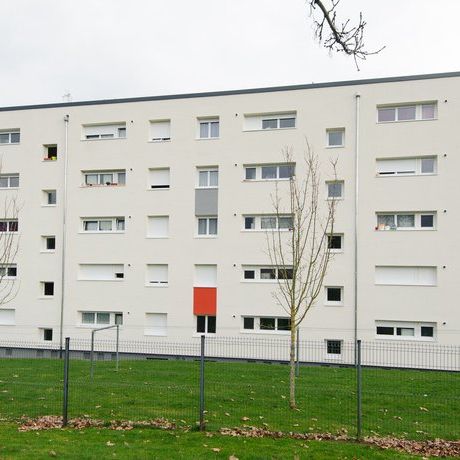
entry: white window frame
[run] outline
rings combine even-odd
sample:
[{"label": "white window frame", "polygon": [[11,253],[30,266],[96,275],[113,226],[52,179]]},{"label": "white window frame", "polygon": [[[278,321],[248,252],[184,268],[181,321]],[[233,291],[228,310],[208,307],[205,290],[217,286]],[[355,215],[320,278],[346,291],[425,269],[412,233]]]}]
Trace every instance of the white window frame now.
[{"label": "white window frame", "polygon": [[[6,218],[4,219],[0,219],[0,224],[2,223],[6,223],[7,227],[7,230],[3,232],[4,231],[0,230],[0,234],[5,233],[18,233],[19,229],[19,226],[18,219],[10,219]],[[12,230],[11,229],[11,228],[16,228]]]},{"label": "white window frame", "polygon": [[[218,333],[217,332],[217,315],[194,315],[195,317],[195,335],[208,335],[213,336]],[[205,331],[203,332],[198,332],[198,317],[205,317]],[[215,332],[209,332],[209,317],[214,317],[215,319]]]},{"label": "white window frame", "polygon": [[[19,187],[19,180],[20,174],[18,173],[16,174],[13,173],[9,174],[0,174],[0,179],[6,179],[7,181],[7,186],[5,187],[1,187],[0,185],[0,189],[18,189]],[[11,181],[13,178],[17,178],[18,184],[17,186],[13,186],[11,185]]]},{"label": "white window frame", "polygon": [[[0,264],[0,280],[14,280],[18,279],[18,268],[16,263],[8,263],[4,264]],[[10,273],[14,271],[14,275]],[[4,270],[4,275],[3,273]]]},{"label": "white window frame", "polygon": [[[375,229],[378,231],[431,231],[436,230],[437,226],[437,211],[428,211],[424,212],[420,211],[412,212],[403,212],[400,211],[396,212],[376,212],[376,225]],[[401,215],[403,216],[410,215],[414,215],[414,227],[398,227],[398,221],[397,216]],[[394,225],[390,225],[378,224],[379,216],[393,216]],[[421,222],[422,216],[433,216],[433,227],[422,227]]]},{"label": "white window frame", "polygon": [[[167,264],[147,264],[146,271],[146,280],[145,285],[149,287],[168,287],[169,285],[169,265]],[[151,267],[161,267],[161,271],[165,271],[166,272],[166,276],[164,278],[160,279],[152,280],[150,275],[150,271]]]},{"label": "white window frame", "polygon": [[[126,220],[124,216],[120,216],[116,217],[94,217],[96,218],[89,217],[85,217],[81,218],[82,225],[81,228],[81,232],[86,234],[91,233],[97,233],[95,234],[104,233],[125,233],[126,224]],[[86,230],[86,224],[90,222],[96,223],[97,227],[97,230]],[[101,229],[101,224],[104,222],[109,222],[110,221],[112,226],[111,230],[107,230]],[[119,231],[119,223],[121,227],[121,222],[123,222],[123,229]]]},{"label": "white window frame", "polygon": [[[101,187],[120,186],[124,186],[126,183],[126,170],[97,170],[93,171],[83,171],[83,180],[82,187]],[[97,183],[87,183],[88,176],[97,176]],[[108,183],[102,179],[107,175],[112,175],[112,182]],[[124,182],[120,183],[120,177],[123,177],[124,174]]]},{"label": "white window frame", "polygon": [[[413,341],[417,341],[432,342],[436,341],[437,335],[437,322],[419,322],[378,320],[375,323],[375,338],[379,340]],[[414,329],[414,336],[406,335],[397,335],[397,328],[407,328]],[[389,327],[393,328],[393,335],[379,334],[377,332],[377,327]],[[422,327],[433,327],[433,336],[422,336],[421,331]]]},{"label": "white window frame", "polygon": [[[116,312],[112,311],[94,310],[81,310],[79,313],[79,319],[80,321],[78,325],[82,327],[94,328],[107,326],[118,325],[123,326],[123,312],[116,311]],[[83,319],[84,314],[90,314],[94,315],[94,322],[84,322]],[[109,322],[102,322],[98,320],[100,315],[106,315],[109,315]],[[122,321],[118,322],[119,315],[121,315]]]},{"label": "white window frame", "polygon": [[[437,162],[437,156],[425,156],[421,157],[408,157],[386,158],[376,158],[376,177],[390,177],[413,176],[432,176],[438,174]],[[400,173],[397,169],[393,172],[379,172],[379,162],[392,161],[397,161],[399,160],[403,161],[406,160],[413,160],[415,163],[415,167],[414,172],[409,171],[402,169]],[[426,173],[422,172],[422,164],[423,160],[434,160],[434,168],[433,172]]]},{"label": "white window frame", "polygon": [[[171,140],[171,119],[159,119],[155,120],[150,120],[149,122],[150,136],[149,142],[159,143],[160,142],[170,142]],[[167,124],[168,128],[168,132],[169,136],[159,137],[153,137],[153,132],[155,123],[156,124]]]},{"label": "white window frame", "polygon": [[[286,335],[290,334],[290,329],[285,330],[283,329],[279,329],[279,320],[289,320],[290,318],[285,316],[263,315],[256,316],[254,315],[241,315],[241,323],[240,332],[246,334],[269,334]],[[267,318],[275,320],[275,329],[261,329],[260,324],[261,318]],[[254,329],[244,329],[244,318],[252,318],[254,321]]]},{"label": "white window frame", "polygon": [[[345,147],[345,128],[329,128],[331,129],[326,129],[326,148],[341,148]],[[342,137],[342,143],[336,145],[330,144],[330,137],[329,137],[331,133],[341,133]]]},{"label": "white window frame", "polygon": [[[53,281],[42,281],[40,282],[41,292],[41,298],[47,299],[50,298],[54,298],[56,294],[56,283]],[[49,284],[47,283],[53,284],[53,294],[51,295],[46,295],[45,292],[45,284]]]},{"label": "white window frame", "polygon": [[[20,129],[14,129],[10,130],[0,130],[0,136],[8,135],[8,142],[1,142],[0,140],[0,146],[11,145],[16,145],[20,144]],[[19,140],[16,142],[12,142],[12,135],[13,135],[15,134],[19,135]]]},{"label": "white window frame", "polygon": [[[82,125],[82,141],[108,140],[121,139],[126,139],[127,135],[127,131],[126,122],[119,122],[117,123],[106,123],[90,124],[86,124]],[[90,130],[98,128],[112,127],[114,132],[108,133],[99,133],[87,134],[88,127]]]},{"label": "white window frame", "polygon": [[[288,214],[278,214],[280,215],[272,214],[249,214],[247,215],[243,215],[243,226],[242,231],[247,232],[267,232],[274,231],[287,232],[292,231],[293,227],[293,216]],[[275,228],[262,228],[262,222],[263,218],[275,218]],[[287,228],[280,228],[280,219],[284,218],[291,218],[292,223],[291,227]],[[254,219],[254,229],[246,228],[246,218],[250,218]]]},{"label": "white window frame", "polygon": [[[218,216],[216,215],[214,216],[197,216],[196,219],[196,226],[197,230],[196,237],[201,238],[216,238],[218,235]],[[216,233],[211,235],[210,230],[210,221],[211,219],[216,220]],[[205,221],[206,228],[206,232],[204,233],[199,233],[200,229],[200,221]]]},{"label": "white window frame", "polygon": [[[57,205],[57,190],[51,189],[47,189],[49,190],[43,190],[44,198],[44,202],[42,205],[42,206],[47,207],[56,207]],[[50,197],[53,192],[55,197],[55,202],[53,203],[49,203]]]},{"label": "white window frame", "polygon": [[[201,118],[197,118],[197,129],[198,130],[197,135],[197,139],[201,140],[204,139],[219,139],[220,137],[220,117],[205,117]],[[214,123],[218,123],[218,135],[216,136],[212,136],[212,129],[211,125]],[[207,135],[202,137],[201,134],[201,126],[206,124],[207,128]]]},{"label": "white window frame", "polygon": [[[332,233],[334,234],[329,234],[327,235],[328,241],[328,248],[329,252],[334,253],[342,253],[344,250],[344,234],[342,233]],[[341,247],[339,248],[330,248],[329,245],[329,238],[331,238],[332,237],[339,237],[341,242]]]},{"label": "white window frame", "polygon": [[[265,115],[261,117],[261,130],[266,131],[276,130],[295,129],[297,122],[297,117],[295,113],[287,114],[281,115],[277,114],[269,115]],[[281,120],[291,120],[292,118],[294,121],[294,126],[281,127]],[[265,121],[276,121],[276,127],[270,127],[264,128],[263,125]]]},{"label": "white window frame", "polygon": [[[248,164],[244,165],[244,174],[243,181],[247,182],[264,181],[264,182],[269,181],[289,181],[290,179],[295,177],[295,173],[296,163],[268,163],[266,164]],[[276,167],[276,178],[262,178],[262,169],[267,167]],[[280,177],[280,167],[291,167],[293,173],[291,177]],[[256,169],[256,177],[253,179],[246,179],[246,169]]]},{"label": "white window frame", "polygon": [[[41,252],[44,253],[54,253],[56,250],[56,236],[54,235],[42,235],[42,248]],[[51,238],[54,238],[55,242],[55,249],[47,249],[47,240]]]},{"label": "white window frame", "polygon": [[[324,305],[327,306],[344,306],[344,287],[342,286],[333,285],[329,285],[324,287],[325,296],[324,299]],[[332,301],[328,300],[328,289],[340,289],[340,301]]]},{"label": "white window frame", "polygon": [[[199,189],[218,189],[219,183],[219,169],[216,165],[216,167],[198,167],[197,170],[197,179],[196,188]],[[211,183],[211,173],[217,173],[217,185],[210,185]],[[202,173],[206,173],[206,181],[207,185],[200,185],[200,176]]]},{"label": "white window frame", "polygon": [[[281,267],[266,265],[261,266],[251,265],[242,265],[242,282],[253,283],[258,283],[271,284],[281,282],[285,279],[280,276],[280,270],[292,270],[292,266]],[[262,278],[262,270],[275,270],[275,278]],[[254,271],[255,278],[245,278],[245,271]]]},{"label": "white window frame", "polygon": [[[426,102],[406,103],[402,104],[386,105],[381,105],[377,106],[377,117],[376,121],[378,124],[393,123],[409,122],[418,121],[425,121],[436,120],[438,116],[438,106],[437,101],[428,101]],[[395,120],[383,121],[379,121],[379,110],[391,110],[395,110]],[[415,107],[415,119],[399,119],[399,110],[402,109],[411,108]],[[423,106],[430,106],[430,105],[434,106],[434,118],[423,118],[423,112],[422,110]]]},{"label": "white window frame", "polygon": [[[171,168],[169,167],[159,167],[157,168],[149,168],[148,171],[148,190],[152,190],[156,191],[161,190],[170,190],[171,188]],[[157,184],[152,183],[152,175],[156,172],[160,172],[160,170],[162,175],[166,176],[167,174],[168,178],[168,182],[163,184],[164,183],[155,183]]]},{"label": "white window frame", "polygon": [[[342,180],[332,180],[330,181],[326,181],[326,199],[329,200],[342,200],[344,199],[345,191],[345,182]],[[336,197],[332,196],[329,195],[329,185],[333,185],[334,184],[341,184],[341,195]]]}]

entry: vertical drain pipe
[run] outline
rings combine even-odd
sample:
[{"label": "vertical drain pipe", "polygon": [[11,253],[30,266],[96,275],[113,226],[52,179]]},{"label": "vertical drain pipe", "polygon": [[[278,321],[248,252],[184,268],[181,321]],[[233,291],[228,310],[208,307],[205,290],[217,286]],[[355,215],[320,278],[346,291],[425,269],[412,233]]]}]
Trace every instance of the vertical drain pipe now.
[{"label": "vertical drain pipe", "polygon": [[67,184],[68,162],[68,137],[69,115],[64,115],[65,129],[65,135],[64,158],[64,168],[63,199],[62,238],[61,263],[61,294],[60,317],[60,322],[59,345],[61,354],[62,354],[63,344],[64,307],[65,293],[65,265],[66,257],[65,259],[66,251],[66,224],[67,202]]},{"label": "vertical drain pipe", "polygon": [[360,94],[356,92],[355,97],[355,144],[355,188],[354,221],[354,339],[355,361],[355,366],[357,363],[357,351],[358,329],[358,226],[359,222],[358,218],[359,202],[359,154],[360,140],[359,136],[360,124]]}]

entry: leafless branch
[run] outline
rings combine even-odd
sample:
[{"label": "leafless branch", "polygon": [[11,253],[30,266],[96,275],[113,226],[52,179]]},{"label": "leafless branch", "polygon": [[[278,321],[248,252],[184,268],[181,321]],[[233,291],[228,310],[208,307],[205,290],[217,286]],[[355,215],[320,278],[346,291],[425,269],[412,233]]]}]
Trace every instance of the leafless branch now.
[{"label": "leafless branch", "polygon": [[[369,51],[365,48],[364,37],[364,31],[367,24],[364,20],[361,11],[357,24],[352,24],[348,18],[343,22],[338,19],[337,14],[337,8],[342,0],[328,0],[328,6],[327,7],[324,0],[306,0],[310,8],[310,12],[313,18],[314,26],[315,36],[320,43],[331,52],[341,52],[353,57],[357,70],[359,70],[358,60],[366,60],[367,56],[380,53],[385,47],[384,46],[377,50]],[[318,18],[313,17],[314,12],[319,10]]]}]

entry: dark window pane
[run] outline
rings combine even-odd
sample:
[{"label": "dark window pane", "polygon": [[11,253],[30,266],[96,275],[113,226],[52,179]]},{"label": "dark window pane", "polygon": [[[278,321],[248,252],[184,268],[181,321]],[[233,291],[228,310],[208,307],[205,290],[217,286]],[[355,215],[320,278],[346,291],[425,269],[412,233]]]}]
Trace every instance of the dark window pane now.
[{"label": "dark window pane", "polygon": [[255,270],[245,270],[244,273],[244,279],[255,279]]},{"label": "dark window pane", "polygon": [[341,249],[342,247],[342,239],[340,235],[329,235],[328,238],[328,248],[331,249]]},{"label": "dark window pane", "polygon": [[396,113],[396,109],[394,108],[382,108],[378,109],[378,121],[381,122],[395,121]]},{"label": "dark window pane", "polygon": [[284,179],[288,179],[294,176],[294,167],[291,165],[282,165],[284,166],[279,166],[279,178]]},{"label": "dark window pane", "polygon": [[255,229],[255,218],[253,217],[245,217],[245,229]]},{"label": "dark window pane", "polygon": [[19,187],[19,176],[11,176],[10,179],[10,187]]},{"label": "dark window pane", "polygon": [[278,279],[292,279],[293,277],[293,269],[291,268],[281,268],[279,269],[278,270]]},{"label": "dark window pane", "polygon": [[404,121],[407,120],[415,120],[416,116],[416,107],[414,106],[408,106],[406,107],[398,107],[398,120]]},{"label": "dark window pane", "polygon": [[276,119],[265,119],[267,120],[262,120],[262,129],[276,129],[278,126],[278,120]]},{"label": "dark window pane", "polygon": [[283,331],[289,331],[291,327],[290,319],[288,318],[278,318],[278,330]]},{"label": "dark window pane", "polygon": [[260,318],[260,329],[263,330],[275,330],[275,318]]},{"label": "dark window pane", "polygon": [[392,327],[386,327],[378,326],[377,329],[377,335],[394,335],[394,328]]},{"label": "dark window pane", "polygon": [[204,316],[197,316],[197,332],[200,333],[205,333],[206,317]]},{"label": "dark window pane", "polygon": [[280,119],[280,128],[291,128],[295,127],[295,118],[291,117],[293,118],[284,118]]},{"label": "dark window pane", "polygon": [[16,277],[17,275],[17,267],[8,267],[7,270],[7,275],[10,277]]},{"label": "dark window pane", "polygon": [[51,329],[45,329],[43,330],[44,334],[44,340],[47,341],[52,341],[53,339],[53,330]]},{"label": "dark window pane", "polygon": [[208,316],[207,318],[208,322],[208,326],[207,331],[209,333],[215,333],[216,331],[216,317],[214,316]]},{"label": "dark window pane", "polygon": [[261,269],[260,272],[261,279],[276,279],[276,269]]},{"label": "dark window pane", "polygon": [[9,231],[12,232],[17,232],[18,230],[18,221],[10,221],[9,224]]},{"label": "dark window pane", "polygon": [[341,300],[341,288],[327,288],[327,300],[330,301],[340,302]]},{"label": "dark window pane", "polygon": [[424,228],[433,228],[434,224],[434,216],[432,215],[421,215],[421,227]]},{"label": "dark window pane", "polygon": [[20,133],[11,133],[11,143],[19,143],[20,141]]},{"label": "dark window pane", "polygon": [[245,171],[245,176],[246,180],[255,180],[256,178],[256,168],[250,167],[252,168],[246,168]]},{"label": "dark window pane", "polygon": [[243,318],[243,327],[244,329],[248,329],[253,330],[254,328],[254,318],[248,317],[247,318]]},{"label": "dark window pane", "polygon": [[8,229],[8,222],[3,221],[1,222],[0,223],[0,231],[3,232],[7,231]]},{"label": "dark window pane", "polygon": [[53,296],[54,294],[54,282],[45,282],[44,285],[44,295],[47,296]]},{"label": "dark window pane", "polygon": [[421,329],[421,336],[424,337],[434,337],[434,327],[430,326],[422,326]]},{"label": "dark window pane", "polygon": [[55,238],[53,237],[47,237],[46,240],[46,249],[49,250],[55,250]]},{"label": "dark window pane", "polygon": [[262,179],[276,179],[277,175],[277,167],[275,166],[265,166],[263,167],[262,168]]},{"label": "dark window pane", "polygon": [[115,313],[115,325],[122,325],[123,323],[123,314],[121,313]]},{"label": "dark window pane", "polygon": [[215,137],[219,137],[219,122],[211,122],[211,133],[210,137],[215,138]]},{"label": "dark window pane", "polygon": [[327,353],[330,354],[341,354],[341,348],[342,342],[338,340],[328,340],[327,343]]}]

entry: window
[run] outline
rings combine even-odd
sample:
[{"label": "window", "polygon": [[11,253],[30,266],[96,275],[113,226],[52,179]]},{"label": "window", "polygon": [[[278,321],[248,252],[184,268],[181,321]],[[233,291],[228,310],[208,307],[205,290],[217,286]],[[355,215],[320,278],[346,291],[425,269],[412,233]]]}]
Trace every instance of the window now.
[{"label": "window", "polygon": [[147,236],[151,238],[167,238],[169,235],[169,216],[149,216],[148,221]]},{"label": "window", "polygon": [[290,319],[286,317],[242,317],[243,325],[243,331],[248,331],[260,333],[261,332],[282,332],[284,333],[290,331],[291,326]]},{"label": "window", "polygon": [[124,277],[124,264],[80,264],[79,267],[78,279],[91,281],[95,280],[102,281],[107,281],[122,280]]},{"label": "window", "polygon": [[43,251],[50,252],[54,252],[56,248],[56,240],[55,236],[42,236],[42,243]]},{"label": "window", "polygon": [[149,181],[150,179],[149,188],[152,189],[170,189],[170,168],[161,168],[157,169],[149,169]]},{"label": "window", "polygon": [[218,171],[217,166],[216,168],[206,169],[198,169],[198,188],[218,188]]},{"label": "window", "polygon": [[344,182],[342,181],[333,181],[331,182],[327,182],[327,197],[330,199],[334,199],[343,198],[343,194]]},{"label": "window", "polygon": [[45,202],[44,200],[44,205],[49,206],[55,206],[56,204],[57,198],[57,194],[56,190],[45,190],[44,192],[44,196]]},{"label": "window", "polygon": [[433,230],[435,227],[435,220],[436,212],[402,212],[398,213],[377,213],[377,223],[376,230],[382,231],[393,230]]},{"label": "window", "polygon": [[202,139],[219,138],[219,118],[215,118],[207,119],[201,118],[203,119],[198,119],[199,133],[199,138]]},{"label": "window", "polygon": [[216,333],[216,316],[202,316],[198,315],[200,316],[196,316],[196,322],[197,320],[196,327],[196,332],[199,333]]},{"label": "window", "polygon": [[17,278],[17,265],[15,264],[2,264],[4,265],[0,265],[0,278],[4,280],[12,279],[13,280]]},{"label": "window", "polygon": [[377,338],[399,340],[420,340],[431,341],[435,339],[436,323],[405,322],[405,321],[400,322],[392,321],[376,321],[376,334]]},{"label": "window", "polygon": [[293,226],[293,221],[292,216],[288,215],[260,215],[258,216],[243,216],[243,220],[244,230],[264,231],[269,230],[274,230],[287,231],[292,230]]},{"label": "window", "polygon": [[47,328],[43,329],[43,340],[46,341],[52,341],[53,339],[53,329],[50,329]]},{"label": "window", "polygon": [[109,233],[124,232],[125,228],[125,217],[99,217],[97,218],[82,218],[82,226],[83,232],[102,232]]},{"label": "window", "polygon": [[401,285],[424,286],[436,286],[437,282],[437,267],[433,266],[375,266],[375,284],[386,285]]},{"label": "window", "polygon": [[115,139],[122,138],[126,138],[126,123],[111,123],[109,124],[105,124],[83,125],[83,139],[90,140]]},{"label": "window", "polygon": [[332,252],[338,252],[342,250],[343,248],[343,235],[335,234],[333,235],[328,235],[328,249]]},{"label": "window", "polygon": [[100,170],[98,171],[87,171],[83,172],[84,178],[84,186],[116,186],[125,185],[126,181],[126,170]]},{"label": "window", "polygon": [[295,174],[295,164],[270,164],[268,165],[245,166],[245,180],[288,180],[292,178]]},{"label": "window", "polygon": [[168,286],[168,264],[148,264],[147,267],[147,273],[146,284],[152,286]]},{"label": "window", "polygon": [[326,304],[329,305],[342,305],[343,303],[343,287],[326,287]]},{"label": "window", "polygon": [[167,141],[171,140],[171,122],[168,118],[167,120],[154,120],[150,121],[150,139],[154,142],[158,142]]},{"label": "window", "polygon": [[56,161],[58,153],[56,144],[52,144],[54,145],[45,145],[43,146],[44,150],[44,161]]},{"label": "window", "polygon": [[20,141],[20,132],[18,128],[14,130],[0,131],[0,144],[18,144]]},{"label": "window", "polygon": [[146,319],[145,324],[144,335],[159,336],[167,336],[167,313],[146,313]]},{"label": "window", "polygon": [[326,145],[328,146],[326,147],[343,147],[345,144],[345,129],[343,128],[338,128],[336,129],[330,129],[326,130],[327,141]]},{"label": "window", "polygon": [[123,325],[123,313],[86,311],[81,311],[81,325],[98,325],[102,326],[111,325]]},{"label": "window", "polygon": [[378,117],[378,123],[405,121],[426,120],[431,120],[436,118],[437,114],[437,102],[430,102],[428,103],[419,103],[406,105],[386,106],[377,107]]},{"label": "window", "polygon": [[1,308],[0,311],[0,325],[4,326],[5,325],[15,325],[15,310],[13,309],[9,309]]},{"label": "window", "polygon": [[195,265],[194,286],[197,287],[215,287],[217,284],[217,265]]},{"label": "window", "polygon": [[18,188],[19,186],[19,174],[0,174],[0,188]]},{"label": "window", "polygon": [[380,176],[411,175],[425,175],[436,174],[437,170],[437,157],[411,157],[409,158],[381,159],[377,159],[377,175]]},{"label": "window", "polygon": [[17,232],[18,230],[18,220],[16,219],[0,219],[0,232]]},{"label": "window", "polygon": [[46,281],[41,283],[42,287],[42,295],[46,297],[49,297],[54,296],[54,282],[46,282]]},{"label": "window", "polygon": [[293,278],[293,269],[290,267],[262,267],[242,266],[243,270],[243,280],[246,281],[272,282],[276,282],[276,280],[288,280]]},{"label": "window", "polygon": [[342,353],[342,341],[340,340],[326,340],[326,345],[327,355],[341,355]]},{"label": "window", "polygon": [[217,227],[218,221],[217,217],[200,217],[197,219],[198,225],[198,235],[201,236],[216,236],[217,234]]},{"label": "window", "polygon": [[274,130],[292,128],[296,128],[296,112],[282,112],[280,113],[250,114],[246,114],[244,117],[244,131],[265,130]]}]

